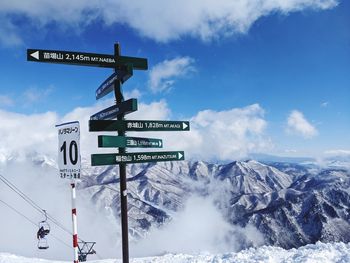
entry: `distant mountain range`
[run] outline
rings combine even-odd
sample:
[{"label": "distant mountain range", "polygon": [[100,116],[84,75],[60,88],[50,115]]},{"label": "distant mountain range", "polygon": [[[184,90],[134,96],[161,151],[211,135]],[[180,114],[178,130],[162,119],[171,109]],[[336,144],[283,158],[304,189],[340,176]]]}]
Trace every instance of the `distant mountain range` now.
[{"label": "distant mountain range", "polygon": [[[287,162],[275,162],[271,161],[264,163],[252,160],[246,161],[237,161],[226,164],[212,164],[204,162],[172,162],[149,164],[128,165],[128,191],[130,235],[136,238],[144,237],[151,227],[157,227],[169,223],[172,214],[183,209],[187,198],[192,194],[203,196],[213,196],[214,202],[223,215],[226,221],[233,225],[246,226],[251,225],[257,228],[262,234],[266,244],[290,248],[297,247],[318,241],[326,242],[335,241],[350,242],[350,174],[346,167],[338,164],[320,168],[317,164],[310,161],[299,164]],[[85,170],[85,175],[79,188],[88,193],[95,204],[102,208],[109,207],[117,219],[119,215],[119,204],[118,167],[90,167]],[[241,243],[243,248],[250,245],[245,240]]]}]

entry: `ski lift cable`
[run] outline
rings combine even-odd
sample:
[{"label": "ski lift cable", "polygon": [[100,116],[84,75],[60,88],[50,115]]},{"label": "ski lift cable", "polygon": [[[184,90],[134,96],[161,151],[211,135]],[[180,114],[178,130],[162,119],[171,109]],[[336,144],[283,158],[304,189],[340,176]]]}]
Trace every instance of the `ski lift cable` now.
[{"label": "ski lift cable", "polygon": [[37,226],[37,223],[36,223],[22,213],[10,205],[8,204],[4,201],[0,199],[0,202],[12,210],[26,219],[31,223],[36,226]]},{"label": "ski lift cable", "polygon": [[22,192],[12,183],[10,181],[0,174],[0,180],[12,190],[16,193],[23,199],[28,203],[35,209],[41,213],[42,213],[42,209],[37,205],[28,197]]},{"label": "ski lift cable", "polygon": [[[4,201],[0,199],[0,202],[18,214],[23,217],[28,221],[33,224],[33,225],[37,227],[37,223],[36,223],[29,218],[25,215],[19,211],[15,208]],[[52,234],[51,235],[51,236],[64,245],[71,249],[73,249],[72,247],[59,238]]]},{"label": "ski lift cable", "polygon": [[70,230],[69,230],[65,227],[58,221],[53,217],[50,214],[46,213],[46,215],[45,214],[44,210],[26,195],[12,183],[10,181],[0,174],[0,180],[4,182],[7,186],[19,195],[23,199],[28,203],[35,209],[38,211],[48,217],[48,219],[61,228],[69,234],[72,234]]},{"label": "ski lift cable", "polygon": [[45,214],[44,210],[19,189],[12,183],[10,181],[0,174],[0,180],[4,182],[8,187],[16,193],[25,201],[35,209],[39,212],[41,213],[48,217],[51,221],[65,231],[70,234],[72,234],[72,233],[54,218],[50,215],[47,213]]},{"label": "ski lift cable", "polygon": [[[35,209],[39,212],[45,215],[44,209],[43,209],[32,200],[25,194],[20,190],[12,183],[2,175],[0,173],[0,180],[4,183],[12,190],[16,193],[24,200],[29,204]],[[55,224],[64,231],[71,235],[72,235],[72,232],[68,229],[52,216],[50,214],[46,213],[47,218]],[[81,241],[84,241],[80,238],[77,238]]]}]

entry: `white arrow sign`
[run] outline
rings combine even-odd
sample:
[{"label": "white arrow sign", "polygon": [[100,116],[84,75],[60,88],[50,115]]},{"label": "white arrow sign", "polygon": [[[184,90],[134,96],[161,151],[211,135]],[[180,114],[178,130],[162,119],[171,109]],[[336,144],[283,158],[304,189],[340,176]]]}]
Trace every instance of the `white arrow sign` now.
[{"label": "white arrow sign", "polygon": [[183,156],[181,153],[178,153],[178,159],[181,159]]},{"label": "white arrow sign", "polygon": [[159,147],[162,147],[162,141],[159,141]]},{"label": "white arrow sign", "polygon": [[183,129],[185,129],[189,126],[187,124],[183,122]]},{"label": "white arrow sign", "polygon": [[39,51],[37,51],[35,52],[30,54],[30,56],[34,57],[35,59],[39,60]]}]

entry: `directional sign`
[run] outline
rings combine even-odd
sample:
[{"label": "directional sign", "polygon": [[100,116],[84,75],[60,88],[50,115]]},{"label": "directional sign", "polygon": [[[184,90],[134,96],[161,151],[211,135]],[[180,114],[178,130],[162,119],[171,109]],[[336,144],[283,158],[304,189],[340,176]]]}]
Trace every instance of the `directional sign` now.
[{"label": "directional sign", "polygon": [[162,148],[163,144],[162,140],[160,139],[146,138],[133,137],[115,136],[111,136],[102,135],[98,136],[98,146],[101,147],[121,147],[126,148],[124,147],[135,148]]},{"label": "directional sign", "polygon": [[123,102],[117,105],[114,105],[99,112],[95,114],[90,117],[90,120],[104,120],[113,119],[122,114],[128,114],[137,111],[137,99],[130,99],[128,100]]},{"label": "directional sign", "polygon": [[135,69],[144,70],[148,69],[147,59],[143,58],[130,57],[124,56],[118,56],[117,61],[113,55],[101,54],[78,52],[51,50],[31,49],[27,49],[27,61],[43,62],[54,63],[69,64],[87,66],[91,66],[113,68],[130,64]]},{"label": "directional sign", "polygon": [[188,121],[167,121],[149,120],[143,121],[145,120],[89,120],[89,131],[190,131],[190,125]]},{"label": "directional sign", "polygon": [[96,99],[99,99],[111,92],[114,88],[114,82],[118,80],[122,82],[123,83],[133,75],[133,70],[131,66],[127,66],[125,70],[118,70],[114,73],[102,83],[96,91]]},{"label": "directional sign", "polygon": [[59,141],[58,152],[58,164],[61,178],[69,178],[73,179],[80,178],[81,168],[81,164],[79,144],[80,138],[80,132],[79,121],[74,121],[76,122],[71,122],[58,125],[55,126],[58,127],[58,137]]},{"label": "directional sign", "polygon": [[172,161],[179,161],[184,160],[184,151],[173,151],[169,152],[138,152],[134,153],[114,154],[91,154],[91,166],[110,165],[118,164],[137,163],[149,162]]}]

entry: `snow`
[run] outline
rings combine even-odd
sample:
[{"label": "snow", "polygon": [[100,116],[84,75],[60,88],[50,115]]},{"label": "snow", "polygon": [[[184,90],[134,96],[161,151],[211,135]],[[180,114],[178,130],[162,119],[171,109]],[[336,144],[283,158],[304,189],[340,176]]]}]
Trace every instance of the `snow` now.
[{"label": "snow", "polygon": [[[167,263],[165,262],[174,263],[228,263],[232,262],[239,263],[318,263],[345,263],[350,262],[350,243],[346,244],[341,242],[337,243],[324,243],[318,242],[314,244],[307,245],[298,249],[294,249],[286,250],[278,247],[264,246],[257,248],[252,248],[235,253],[229,253],[213,255],[212,254],[204,253],[196,255],[176,254],[167,254],[163,256],[131,259],[130,263]],[[68,261],[55,261],[33,258],[27,258],[7,253],[0,253],[0,263],[68,263]],[[94,263],[122,263],[122,260],[118,259],[105,259],[103,260],[93,260],[87,262]]]}]

